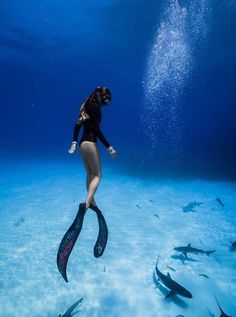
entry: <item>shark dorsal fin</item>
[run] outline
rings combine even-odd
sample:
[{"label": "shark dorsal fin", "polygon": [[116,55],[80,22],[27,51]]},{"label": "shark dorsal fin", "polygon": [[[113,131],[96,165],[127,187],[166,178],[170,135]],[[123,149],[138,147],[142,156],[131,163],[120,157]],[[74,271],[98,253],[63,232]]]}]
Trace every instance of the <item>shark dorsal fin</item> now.
[{"label": "shark dorsal fin", "polygon": [[187,246],[187,247],[191,247],[191,243],[190,242]]}]

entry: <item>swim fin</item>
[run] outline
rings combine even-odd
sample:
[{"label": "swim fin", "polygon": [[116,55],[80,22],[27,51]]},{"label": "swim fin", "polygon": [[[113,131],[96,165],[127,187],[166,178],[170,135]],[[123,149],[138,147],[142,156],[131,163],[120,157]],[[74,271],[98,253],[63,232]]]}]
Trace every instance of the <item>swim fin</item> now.
[{"label": "swim fin", "polygon": [[84,202],[79,205],[79,209],[77,214],[72,224],[67,231],[63,237],[58,250],[57,257],[57,263],[58,269],[65,281],[68,282],[66,270],[68,260],[74,246],[81,231],[83,223],[84,216],[86,211],[86,206]]},{"label": "swim fin", "polygon": [[101,211],[97,206],[93,206],[91,203],[89,207],[96,212],[99,226],[99,231],[98,235],[97,240],[94,247],[94,256],[97,258],[101,256],[102,256],[106,246],[108,237],[108,230],[104,216],[103,216]]}]

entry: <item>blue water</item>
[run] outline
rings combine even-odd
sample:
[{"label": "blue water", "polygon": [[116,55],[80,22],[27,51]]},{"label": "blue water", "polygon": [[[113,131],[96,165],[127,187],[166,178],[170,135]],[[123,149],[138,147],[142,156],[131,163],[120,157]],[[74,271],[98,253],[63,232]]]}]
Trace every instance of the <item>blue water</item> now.
[{"label": "blue water", "polygon": [[[131,1],[100,0],[66,1],[45,0],[39,1],[0,1],[0,115],[2,119],[0,127],[0,213],[1,237],[0,254],[0,316],[59,316],[79,299],[84,298],[75,316],[157,316],[162,317],[182,315],[201,317],[221,314],[215,300],[216,295],[225,313],[236,316],[235,253],[229,243],[236,240],[236,221],[234,213],[236,205],[235,171],[236,151],[236,81],[235,77],[236,65],[236,1],[191,0]],[[72,137],[74,124],[81,104],[97,85],[106,85],[112,90],[113,101],[103,112],[102,131],[117,151],[117,158],[112,160],[100,143],[99,146],[102,160],[103,176],[96,198],[107,220],[109,231],[108,245],[102,258],[94,259],[92,252],[97,233],[97,222],[91,211],[87,214],[82,234],[71,256],[68,267],[69,284],[65,284],[56,268],[56,254],[61,238],[73,219],[79,204],[86,197],[85,174],[79,152],[70,157],[68,150]],[[157,257],[159,257],[159,269],[186,287],[193,295],[192,299],[175,297],[165,300],[166,291],[153,277]],[[192,255],[193,261],[184,261],[172,248],[190,243],[197,248],[217,251],[210,256]],[[183,207],[192,202],[203,202],[194,212],[183,212]],[[220,198],[225,205],[221,207],[215,198]],[[167,265],[175,268],[176,272],[168,270]],[[208,274],[208,279],[198,274]]]}]

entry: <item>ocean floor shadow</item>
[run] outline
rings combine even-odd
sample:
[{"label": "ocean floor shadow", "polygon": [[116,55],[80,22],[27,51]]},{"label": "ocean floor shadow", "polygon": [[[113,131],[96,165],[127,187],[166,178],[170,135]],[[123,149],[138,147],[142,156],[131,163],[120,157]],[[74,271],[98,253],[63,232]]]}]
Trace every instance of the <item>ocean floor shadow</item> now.
[{"label": "ocean floor shadow", "polygon": [[182,255],[172,255],[171,258],[175,260],[180,260],[184,265],[185,263],[183,262],[200,262],[200,261],[189,257],[185,257],[185,256],[181,254]]}]

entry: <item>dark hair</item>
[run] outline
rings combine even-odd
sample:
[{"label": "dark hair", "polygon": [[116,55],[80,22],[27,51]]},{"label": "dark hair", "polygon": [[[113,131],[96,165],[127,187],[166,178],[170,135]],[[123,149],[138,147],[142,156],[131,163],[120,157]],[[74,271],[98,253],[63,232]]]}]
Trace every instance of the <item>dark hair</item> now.
[{"label": "dark hair", "polygon": [[101,87],[97,87],[95,91],[105,95],[111,100],[111,96],[112,98],[111,93],[111,92],[107,87],[103,86]]},{"label": "dark hair", "polygon": [[[98,103],[90,101],[88,101],[85,105],[85,109],[88,114],[88,115],[93,117],[100,123],[102,119],[102,115],[101,108],[98,104]],[[91,104],[92,102],[92,114],[91,116],[91,111],[88,106],[87,108],[86,106],[87,104]]]},{"label": "dark hair", "polygon": [[91,104],[92,104],[93,112],[92,116],[96,118],[96,120],[100,123],[102,119],[102,117],[101,108],[97,102],[94,102],[94,98],[97,92],[99,92],[98,89],[100,87],[97,87],[91,94],[87,99],[84,106],[85,108],[85,110],[89,116],[91,116],[90,111],[88,106]]},{"label": "dark hair", "polygon": [[101,107],[100,106],[94,98],[98,92],[104,95],[105,95],[108,100],[111,101],[111,94],[110,90],[106,87],[102,86],[104,87],[96,87],[95,89],[85,101],[81,107],[80,110],[80,116],[78,120],[82,119],[81,120],[83,121],[87,113],[87,116],[91,116],[91,112],[89,109],[89,105],[92,104],[93,106],[93,112],[92,116],[96,118],[96,120],[100,123],[102,119]]}]

